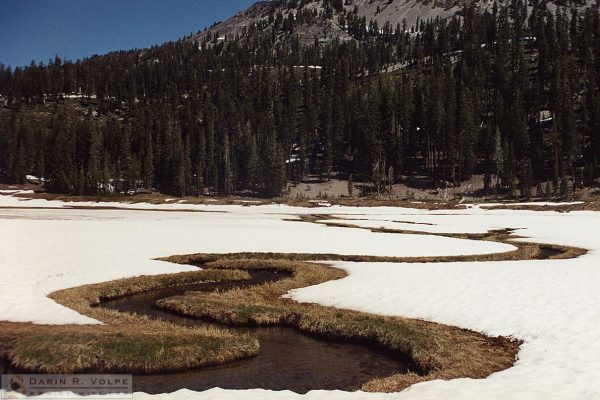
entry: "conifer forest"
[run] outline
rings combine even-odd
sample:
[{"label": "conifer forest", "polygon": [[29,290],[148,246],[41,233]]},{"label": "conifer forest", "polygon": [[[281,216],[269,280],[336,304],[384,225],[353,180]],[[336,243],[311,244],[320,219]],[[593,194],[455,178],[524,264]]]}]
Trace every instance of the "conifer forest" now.
[{"label": "conifer forest", "polygon": [[[454,18],[420,20],[413,26],[386,23],[383,27],[343,7],[339,1],[325,1],[323,11],[311,11],[297,2],[287,2],[287,6],[299,8],[296,14],[273,12],[261,22],[250,25],[237,37],[207,34],[200,40],[190,37],[146,49],[121,51],[74,61],[56,59],[19,68],[0,67],[0,183],[24,183],[28,174],[42,178],[48,191],[67,194],[112,195],[154,190],[176,196],[209,194],[279,196],[290,182],[297,182],[312,174],[323,180],[336,176],[372,184],[374,192],[414,175],[426,177],[433,186],[459,185],[474,174],[484,175],[483,193],[530,197],[532,190],[557,193],[592,182],[600,176],[600,16],[596,8],[580,12],[566,7],[549,10],[545,2],[524,3],[516,0],[481,10],[466,4]],[[304,44],[295,33],[299,26],[315,24],[325,19],[343,28],[352,39],[318,38]]]}]

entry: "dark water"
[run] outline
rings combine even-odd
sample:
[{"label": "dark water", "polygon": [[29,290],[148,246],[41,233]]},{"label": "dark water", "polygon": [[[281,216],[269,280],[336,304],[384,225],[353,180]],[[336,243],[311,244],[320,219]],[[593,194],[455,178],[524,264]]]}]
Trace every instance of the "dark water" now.
[{"label": "dark water", "polygon": [[[406,364],[368,346],[320,340],[300,333],[289,327],[232,327],[212,324],[172,314],[157,309],[153,306],[158,299],[174,296],[190,291],[204,291],[229,288],[241,285],[237,283],[213,284],[208,283],[173,287],[106,302],[102,306],[122,311],[148,315],[154,318],[160,318],[184,325],[209,325],[238,332],[246,332],[258,338],[260,342],[260,352],[256,357],[229,363],[220,366],[197,369],[179,373],[145,376],[135,376],[134,381],[134,391],[141,391],[152,394],[170,392],[185,388],[192,390],[204,390],[215,387],[230,389],[249,389],[258,388],[274,390],[290,390],[300,393],[318,389],[354,390],[373,378],[388,376],[397,373],[406,372]],[[252,275],[252,280],[243,285],[255,284],[280,278],[282,276],[268,272],[259,272]]]},{"label": "dark water", "polygon": [[542,260],[546,259],[550,259],[560,255],[561,254],[563,254],[563,251],[559,249],[547,246],[540,246],[540,252],[537,258]]},{"label": "dark water", "polygon": [[0,358],[0,374],[6,374],[16,372],[11,369],[10,370],[8,362],[6,359]]}]

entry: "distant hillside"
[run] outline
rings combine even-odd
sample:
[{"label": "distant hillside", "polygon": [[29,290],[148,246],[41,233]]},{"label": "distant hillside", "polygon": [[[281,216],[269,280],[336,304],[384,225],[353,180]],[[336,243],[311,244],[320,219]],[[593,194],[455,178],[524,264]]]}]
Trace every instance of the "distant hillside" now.
[{"label": "distant hillside", "polygon": [[[367,24],[375,21],[380,30],[387,24],[393,29],[399,26],[408,31],[422,21],[439,18],[446,19],[459,14],[464,5],[468,4],[480,11],[491,10],[495,2],[490,0],[272,0],[257,2],[246,10],[195,35],[190,36],[187,40],[200,42],[230,40],[248,35],[251,31],[269,33],[274,30],[278,36],[285,32],[284,23],[277,23],[277,15],[280,14],[283,21],[289,18],[296,20],[303,13],[314,13],[318,18],[296,24],[288,33],[299,38],[300,43],[309,44],[317,40],[326,41],[334,39],[349,40],[354,36],[348,30],[347,22],[350,16],[364,18]],[[551,0],[546,2],[549,10],[554,11],[558,5],[576,8],[581,11],[596,4],[596,0],[566,1]],[[528,10],[531,11],[533,2],[528,2]],[[499,7],[504,4],[505,0],[498,0]]]},{"label": "distant hillside", "polygon": [[281,34],[282,26],[276,26],[275,20],[278,13],[284,20],[290,17],[294,18],[298,13],[311,12],[317,15],[329,14],[328,18],[318,18],[310,23],[298,24],[294,29],[293,34],[298,36],[301,42],[309,43],[317,39],[348,39],[352,37],[340,23],[340,17],[351,13],[368,21],[376,21],[381,28],[388,22],[393,26],[404,23],[408,29],[419,21],[438,17],[445,18],[455,15],[460,8],[456,2],[450,2],[411,0],[347,0],[343,1],[303,0],[274,0],[258,2],[244,11],[204,31],[190,37],[189,40],[201,42],[208,39],[233,39],[247,34],[253,24],[259,25],[259,31],[268,31],[275,27],[276,31]]}]

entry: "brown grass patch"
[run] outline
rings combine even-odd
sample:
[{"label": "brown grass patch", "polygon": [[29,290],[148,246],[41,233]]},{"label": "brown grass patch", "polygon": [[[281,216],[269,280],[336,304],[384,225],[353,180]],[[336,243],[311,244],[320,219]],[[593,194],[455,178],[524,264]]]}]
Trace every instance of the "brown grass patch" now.
[{"label": "brown grass patch", "polygon": [[[157,193],[131,196],[120,195],[108,196],[82,196],[54,194],[41,191],[39,186],[33,186],[26,189],[34,189],[39,191],[32,194],[19,194],[18,197],[27,198],[37,198],[67,202],[120,202],[133,204],[137,203],[162,204],[168,204],[173,197]],[[315,199],[304,198],[300,199],[287,197],[269,198],[243,197],[230,196],[226,197],[204,197],[187,196],[176,199],[183,204],[216,205],[249,205],[282,204],[299,207],[316,207]],[[335,205],[357,207],[389,206],[431,210],[450,209],[464,209],[465,206],[456,202],[433,202],[429,201],[415,202],[406,200],[369,197],[362,198],[344,198],[326,199],[320,200]],[[24,187],[12,186],[11,190],[16,187],[24,189]]]},{"label": "brown grass patch", "polygon": [[523,204],[515,205],[510,203],[506,203],[502,205],[490,206],[486,206],[484,202],[481,207],[490,210],[517,210],[540,211],[551,211],[565,213],[576,211],[600,211],[600,200],[588,200],[578,204],[571,204],[565,205],[555,204],[557,205],[549,204],[542,205],[528,204]]},{"label": "brown grass patch", "polygon": [[44,373],[73,373],[89,371],[103,372],[152,373],[171,372],[226,362],[255,355],[260,347],[257,340],[247,335],[239,335],[223,330],[196,327],[192,328],[99,307],[100,301],[129,295],[168,286],[193,283],[240,280],[249,278],[247,272],[207,270],[155,276],[145,276],[86,286],[56,292],[50,295],[52,299],[80,313],[103,322],[106,325],[67,325],[55,326],[0,322],[0,356],[8,359],[15,368]]},{"label": "brown grass patch", "polygon": [[[570,259],[586,254],[589,250],[570,246],[521,242],[514,240],[522,238],[513,234],[513,230],[509,229],[491,230],[485,233],[435,233],[413,230],[390,229],[381,227],[377,228],[363,227],[353,224],[349,220],[325,214],[311,214],[307,215],[299,215],[297,219],[290,219],[286,221],[299,222],[307,222],[321,224],[330,227],[335,227],[363,229],[376,233],[385,233],[438,236],[460,239],[499,242],[517,247],[517,249],[509,252],[453,256],[413,257],[352,256],[344,256],[323,254],[324,258],[316,258],[320,260],[330,260],[376,262],[405,262],[426,263],[453,262],[476,262],[529,260],[540,259]],[[325,221],[326,220],[339,220],[339,222]],[[314,258],[307,258],[304,260],[314,260]],[[303,255],[291,255],[301,257]]]},{"label": "brown grass patch", "polygon": [[[317,200],[340,206],[357,207],[399,207],[429,210],[448,210],[465,209],[468,203],[462,203],[458,200],[444,201],[426,199],[418,201],[405,199],[378,197],[363,197],[320,199],[282,197],[272,198],[248,197],[237,196],[217,197],[206,197],[187,196],[176,198],[184,204],[221,205],[262,205],[274,203],[300,207],[315,207]],[[47,193],[40,185],[28,184],[24,185],[0,185],[0,189],[13,190],[36,190],[34,194],[19,194],[18,197],[29,198],[40,198],[50,200],[58,200],[66,202],[120,202],[133,204],[137,203],[162,204],[168,204],[173,197],[158,193],[146,194],[141,194],[133,196],[120,195],[102,196],[82,196]],[[512,205],[509,201],[500,206],[485,207],[489,209],[506,209],[567,212],[583,210],[600,211],[600,201],[594,196],[586,195],[581,197],[576,196],[576,200],[581,198],[584,203],[575,205]],[[479,202],[475,199],[471,201],[484,206],[489,199],[481,198]]]}]

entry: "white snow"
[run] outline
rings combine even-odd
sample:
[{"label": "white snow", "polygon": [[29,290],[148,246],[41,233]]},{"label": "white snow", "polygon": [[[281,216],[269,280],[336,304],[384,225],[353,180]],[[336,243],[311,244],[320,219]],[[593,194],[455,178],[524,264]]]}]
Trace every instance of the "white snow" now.
[{"label": "white snow", "polygon": [[293,68],[304,68],[313,69],[317,69],[319,70],[323,68],[322,66],[314,65],[296,65],[298,66],[293,66]]},{"label": "white snow", "polygon": [[[181,204],[154,205],[134,204],[120,207],[174,210],[218,211],[214,212],[175,212],[69,209],[70,203],[37,200],[21,201],[14,197],[0,195],[0,320],[29,321],[40,323],[85,323],[94,322],[50,301],[44,295],[57,289],[133,275],[181,271],[187,268],[151,260],[156,257],[193,252],[273,251],[413,256],[469,254],[511,250],[513,246],[432,236],[373,233],[364,229],[337,228],[303,222],[284,221],[296,214],[321,213],[349,219],[349,223],[365,226],[386,226],[423,231],[483,232],[489,229],[512,228],[532,241],[584,247],[592,251],[579,259],[509,262],[412,264],[335,262],[337,266],[350,272],[347,278],[293,291],[290,295],[296,300],[384,314],[419,318],[481,331],[491,335],[508,335],[524,340],[516,366],[481,380],[464,379],[424,382],[396,394],[378,394],[314,391],[302,396],[291,392],[212,390],[200,393],[183,390],[170,395],[151,396],[137,393],[135,398],[172,399],[423,399],[600,399],[600,240],[597,233],[600,226],[600,213],[584,211],[567,213],[514,210],[487,210],[477,205],[464,210],[431,211],[392,207],[358,208],[337,207],[304,209],[282,206],[193,206]],[[25,207],[51,207],[45,210]]]},{"label": "white snow", "polygon": [[[93,323],[90,319],[54,303],[46,295],[59,289],[130,276],[182,271],[190,268],[152,260],[159,257],[196,252],[238,252],[242,251],[357,254],[394,256],[453,255],[510,251],[514,246],[495,243],[473,242],[441,237],[383,234],[375,234],[365,230],[326,227],[309,223],[284,221],[305,210],[279,206],[246,207],[242,206],[197,206],[172,203],[163,205],[103,203],[75,203],[76,205],[174,210],[216,211],[212,212],[164,212],[154,211],[69,209],[75,204],[35,199],[25,200],[14,197],[1,196],[0,206],[18,206],[27,208],[0,209],[0,256],[3,278],[0,282],[0,320],[29,321],[40,323]],[[50,207],[39,209],[33,207]]]},{"label": "white snow", "polygon": [[[351,216],[341,219],[325,219],[317,221],[323,223],[332,223],[352,225],[368,228],[380,228],[433,233],[486,233],[490,228],[499,229],[503,227],[496,227],[474,226],[467,224],[461,219],[456,221],[456,225],[452,225],[439,220],[435,215],[412,215],[402,216],[401,220],[388,219],[395,217],[388,215],[369,215],[369,219],[360,219],[360,216]],[[335,215],[335,217],[343,217],[343,215]]]},{"label": "white snow", "polygon": [[62,97],[68,99],[80,99],[85,98],[96,99],[97,97],[98,96],[94,94],[90,95],[89,96],[81,93],[74,94],[76,93],[71,93],[69,94],[62,94]]},{"label": "white snow", "polygon": [[[0,190],[0,195],[8,195],[27,194],[32,194],[35,192],[32,190],[28,190],[10,189],[2,189],[4,190]],[[20,199],[12,199],[17,201]]]}]

